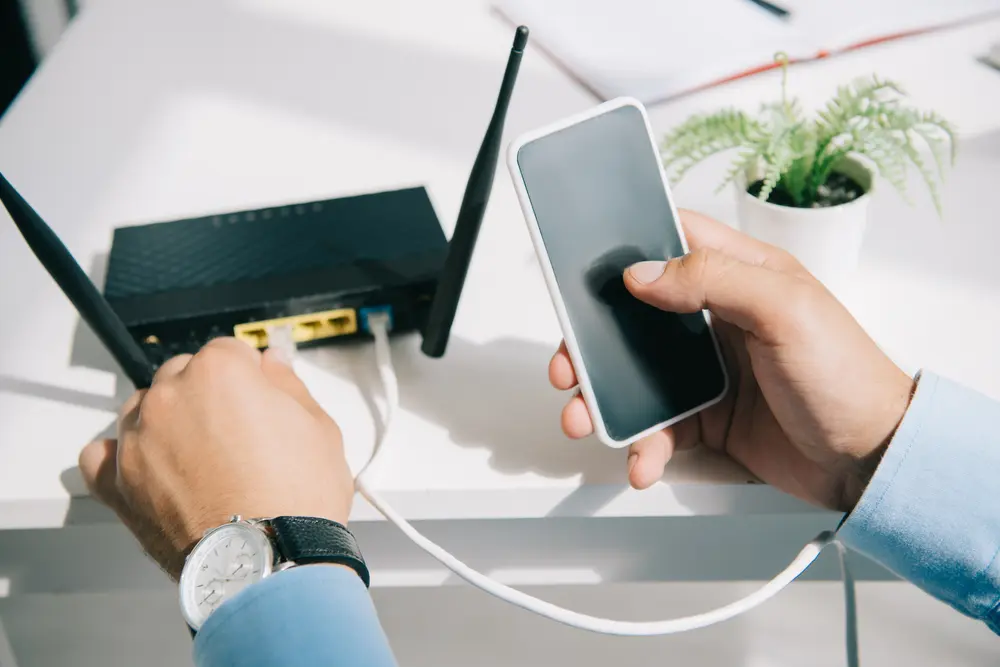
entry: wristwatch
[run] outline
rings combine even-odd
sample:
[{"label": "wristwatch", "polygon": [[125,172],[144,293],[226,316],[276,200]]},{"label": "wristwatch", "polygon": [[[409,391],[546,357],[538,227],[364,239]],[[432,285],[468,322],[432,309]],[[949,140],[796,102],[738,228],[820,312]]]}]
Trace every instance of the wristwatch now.
[{"label": "wristwatch", "polygon": [[196,632],[219,606],[248,586],[278,572],[297,565],[315,563],[333,563],[348,566],[355,570],[367,587],[370,582],[369,572],[352,533],[342,524],[324,518],[297,516],[281,516],[268,519],[245,519],[237,515],[231,517],[229,522],[207,531],[187,557],[181,573],[179,589],[181,611],[192,632]]}]

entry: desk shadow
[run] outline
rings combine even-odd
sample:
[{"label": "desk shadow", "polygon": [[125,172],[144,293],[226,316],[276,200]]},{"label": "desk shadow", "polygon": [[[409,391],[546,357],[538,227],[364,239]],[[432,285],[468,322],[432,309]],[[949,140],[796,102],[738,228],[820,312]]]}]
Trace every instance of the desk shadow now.
[{"label": "desk shadow", "polygon": [[[114,373],[117,377],[116,388],[116,396],[127,389],[128,391],[122,401],[133,389],[113,358],[90,327],[78,314],[75,318],[75,325],[71,346],[69,364],[75,367],[81,367]],[[108,253],[98,253],[93,257],[89,266],[86,271],[91,280],[100,292],[103,292],[108,260]]]},{"label": "desk shadow", "polygon": [[[592,516],[629,488],[626,463],[628,451],[609,448],[592,437],[577,442],[566,437],[560,429],[560,411],[571,394],[554,390],[547,380],[547,365],[555,347],[520,339],[503,338],[479,345],[454,335],[443,359],[429,359],[419,350],[420,338],[415,334],[392,338],[393,359],[401,387],[401,407],[447,430],[451,440],[459,446],[489,450],[489,466],[508,475],[532,473],[551,479],[576,479],[581,483],[546,514],[553,517]],[[311,358],[318,368],[356,384],[376,422],[376,436],[381,435],[381,410],[379,406],[383,390],[374,370],[373,354],[360,352],[371,343],[357,342],[357,349],[320,348]],[[705,450],[678,454],[678,463],[704,470],[708,482],[714,479],[732,484],[741,469],[723,455]],[[705,489],[689,483],[672,486],[675,501],[696,511],[706,503]],[[748,472],[746,482],[754,481]]]},{"label": "desk shadow", "polygon": [[[547,382],[547,362],[555,348],[522,340],[504,339],[481,345],[453,336],[443,359],[429,359],[419,349],[421,338],[415,334],[392,338],[393,361],[401,384],[400,406],[446,429],[452,441],[461,446],[489,450],[489,464],[495,469],[508,474],[533,473],[556,480],[579,476],[584,485],[572,491],[548,512],[550,516],[591,516],[626,489],[625,454],[608,448],[593,439],[572,442],[560,431],[560,410],[571,394],[555,391]],[[356,385],[375,424],[375,438],[383,434],[381,400],[384,390],[374,371],[374,361],[368,341],[361,341],[344,346],[329,346],[311,351],[311,361],[324,371],[341,377]]]},{"label": "desk shadow", "polygon": [[61,402],[70,405],[112,412],[117,412],[121,403],[115,398],[20,378],[0,374],[0,393],[4,392],[40,398],[46,400]]},{"label": "desk shadow", "polygon": [[570,395],[553,389],[547,380],[547,366],[555,348],[524,340],[504,338],[483,344],[475,344],[459,337],[452,337],[444,359],[429,359],[420,352],[417,337],[394,343],[395,362],[404,387],[401,397],[402,406],[446,428],[454,441],[462,446],[487,448],[491,451],[490,463],[495,469],[507,473],[533,473],[552,478],[566,478],[582,474],[584,481],[592,477],[609,477],[602,470],[625,469],[624,453],[612,450],[593,440],[571,441],[560,429],[560,412]]}]

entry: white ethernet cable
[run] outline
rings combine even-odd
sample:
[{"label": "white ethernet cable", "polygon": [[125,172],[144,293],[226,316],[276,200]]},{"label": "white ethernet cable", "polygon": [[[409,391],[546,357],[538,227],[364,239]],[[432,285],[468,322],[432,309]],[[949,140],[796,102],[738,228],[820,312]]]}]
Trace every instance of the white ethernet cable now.
[{"label": "white ethernet cable", "polygon": [[758,606],[778,593],[805,571],[825,547],[834,545],[838,552],[844,585],[847,667],[858,667],[855,588],[845,556],[845,550],[831,531],[824,531],[804,547],[787,568],[752,594],[715,610],[687,617],[651,622],[628,622],[605,619],[567,610],[500,583],[466,565],[437,544],[426,538],[388,504],[368,485],[367,480],[383,446],[391,435],[391,427],[399,405],[399,386],[392,362],[388,335],[389,317],[384,311],[365,315],[368,327],[374,336],[377,367],[387,397],[383,432],[371,457],[356,479],[356,488],[363,497],[419,547],[463,579],[484,591],[521,608],[566,625],[602,634],[629,636],[648,636],[673,634],[706,627],[732,618]]}]

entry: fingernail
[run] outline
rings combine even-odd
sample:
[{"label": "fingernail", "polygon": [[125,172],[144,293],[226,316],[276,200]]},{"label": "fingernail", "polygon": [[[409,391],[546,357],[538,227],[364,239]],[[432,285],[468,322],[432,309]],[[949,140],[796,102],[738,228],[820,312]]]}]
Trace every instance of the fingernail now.
[{"label": "fingernail", "polygon": [[276,361],[287,366],[291,367],[292,365],[291,359],[288,353],[283,349],[279,347],[269,348],[269,353],[274,359]]},{"label": "fingernail", "polygon": [[646,284],[651,283],[658,279],[663,273],[666,267],[666,262],[662,261],[643,261],[630,266],[629,271],[634,279],[641,284]]},{"label": "fingernail", "polygon": [[632,469],[633,469],[638,458],[638,453],[631,453],[628,458],[628,471],[631,475]]}]

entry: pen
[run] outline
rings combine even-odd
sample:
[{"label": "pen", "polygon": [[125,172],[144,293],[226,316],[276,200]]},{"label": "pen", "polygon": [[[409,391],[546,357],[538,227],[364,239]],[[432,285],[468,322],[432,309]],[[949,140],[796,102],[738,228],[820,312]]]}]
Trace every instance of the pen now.
[{"label": "pen", "polygon": [[767,0],[748,0],[752,3],[770,12],[781,19],[786,19],[790,16],[791,12],[788,10]]}]

